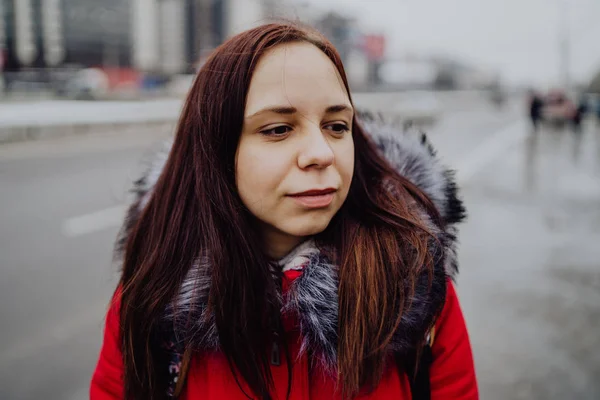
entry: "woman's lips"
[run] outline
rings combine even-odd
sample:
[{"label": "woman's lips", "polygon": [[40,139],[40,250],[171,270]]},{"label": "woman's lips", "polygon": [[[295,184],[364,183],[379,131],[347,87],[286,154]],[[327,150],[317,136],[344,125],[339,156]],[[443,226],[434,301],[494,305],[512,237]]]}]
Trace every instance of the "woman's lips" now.
[{"label": "woman's lips", "polygon": [[327,189],[323,190],[311,190],[287,196],[295,200],[298,204],[306,208],[323,208],[328,206],[332,203],[335,193],[335,189]]}]

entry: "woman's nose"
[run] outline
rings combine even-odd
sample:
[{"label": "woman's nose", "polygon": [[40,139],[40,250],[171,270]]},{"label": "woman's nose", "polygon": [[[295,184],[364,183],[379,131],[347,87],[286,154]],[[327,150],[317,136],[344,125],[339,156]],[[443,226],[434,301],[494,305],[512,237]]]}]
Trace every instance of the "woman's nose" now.
[{"label": "woman's nose", "polygon": [[321,168],[325,168],[333,164],[334,160],[334,153],[332,148],[324,133],[321,131],[320,127],[312,127],[305,133],[301,151],[300,151],[298,158],[298,166],[303,169],[311,167]]}]

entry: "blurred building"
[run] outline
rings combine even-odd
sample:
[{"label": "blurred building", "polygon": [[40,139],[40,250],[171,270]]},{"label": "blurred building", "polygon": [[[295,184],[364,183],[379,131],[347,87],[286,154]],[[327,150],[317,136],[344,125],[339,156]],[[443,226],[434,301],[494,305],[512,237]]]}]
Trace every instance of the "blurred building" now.
[{"label": "blurred building", "polygon": [[498,74],[493,71],[475,67],[447,57],[435,56],[424,56],[413,54],[406,54],[398,57],[387,57],[382,63],[380,74],[382,81],[395,89],[403,90],[408,89],[468,90],[489,89],[496,86],[500,83]]},{"label": "blurred building", "polygon": [[130,15],[129,0],[4,0],[2,21],[5,52],[4,69],[8,71],[16,71],[29,68],[50,68],[65,65],[129,65],[130,61],[129,23]]},{"label": "blurred building", "polygon": [[228,37],[234,34],[264,21],[272,1],[266,0],[130,0],[132,4],[132,39],[131,48],[134,68],[144,72],[169,75],[194,72],[208,54]]},{"label": "blurred building", "polygon": [[0,47],[4,53],[3,63],[5,71],[16,71],[33,68],[40,69],[69,65],[107,67],[131,67],[144,71],[169,74],[189,72],[203,55],[221,43],[227,36],[263,21],[269,4],[268,0],[3,0],[0,9]]},{"label": "blurred building", "polygon": [[144,72],[170,75],[192,71],[202,55],[221,43],[226,35],[227,22],[226,20],[231,1],[223,0],[131,0],[133,12],[132,25],[132,41],[131,46],[134,67]]},{"label": "blurred building", "polygon": [[467,90],[488,89],[499,84],[499,77],[496,72],[473,66],[463,62],[446,57],[438,57],[430,57],[431,62],[436,65],[437,72],[433,84],[435,89],[450,90],[456,89]]},{"label": "blurred building", "polygon": [[156,85],[175,75],[194,73],[212,50],[234,34],[272,19],[282,17],[303,22],[315,27],[330,39],[342,57],[350,81],[354,87],[368,85],[378,81],[378,71],[385,54],[385,36],[361,31],[356,18],[320,7],[300,6],[293,0],[2,0],[0,11],[0,66],[10,76],[20,78],[35,75],[35,79],[50,80],[67,69],[72,70],[91,67],[103,69],[111,81],[127,75],[129,84]]}]

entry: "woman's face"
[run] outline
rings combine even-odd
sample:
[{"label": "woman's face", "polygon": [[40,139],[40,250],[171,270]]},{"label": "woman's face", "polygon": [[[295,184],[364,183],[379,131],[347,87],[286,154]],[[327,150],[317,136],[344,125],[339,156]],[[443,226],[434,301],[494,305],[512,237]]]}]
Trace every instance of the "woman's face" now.
[{"label": "woman's face", "polygon": [[266,250],[271,257],[280,258],[306,237],[323,231],[347,198],[354,167],[354,145],[352,135],[353,108],[336,67],[323,52],[312,44],[300,42],[277,46],[263,55],[259,61],[252,77],[246,103],[243,127],[236,155],[236,184],[242,201],[259,222]]}]

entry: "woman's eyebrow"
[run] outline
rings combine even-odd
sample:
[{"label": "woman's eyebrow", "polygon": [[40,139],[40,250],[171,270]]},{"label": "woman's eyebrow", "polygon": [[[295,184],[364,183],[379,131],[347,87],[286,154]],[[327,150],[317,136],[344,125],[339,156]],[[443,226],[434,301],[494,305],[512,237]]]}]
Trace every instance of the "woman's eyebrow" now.
[{"label": "woman's eyebrow", "polygon": [[[287,106],[268,106],[246,117],[247,118],[252,118],[258,115],[265,113],[274,113],[284,115],[290,115],[295,113],[298,111],[295,107]],[[345,111],[354,112],[351,106],[344,104],[339,104],[337,105],[332,105],[327,107],[325,111],[327,114],[343,112]]]},{"label": "woman's eyebrow", "polygon": [[260,114],[269,112],[273,113],[286,115],[293,114],[297,112],[297,109],[294,107],[276,106],[272,106],[274,107],[267,107],[260,110],[246,117],[247,118],[251,118]]},{"label": "woman's eyebrow", "polygon": [[326,111],[324,112],[329,113],[336,113],[345,111],[349,111],[351,112],[353,111],[352,107],[349,106],[344,104],[340,104],[338,105],[334,105],[327,107]]}]

